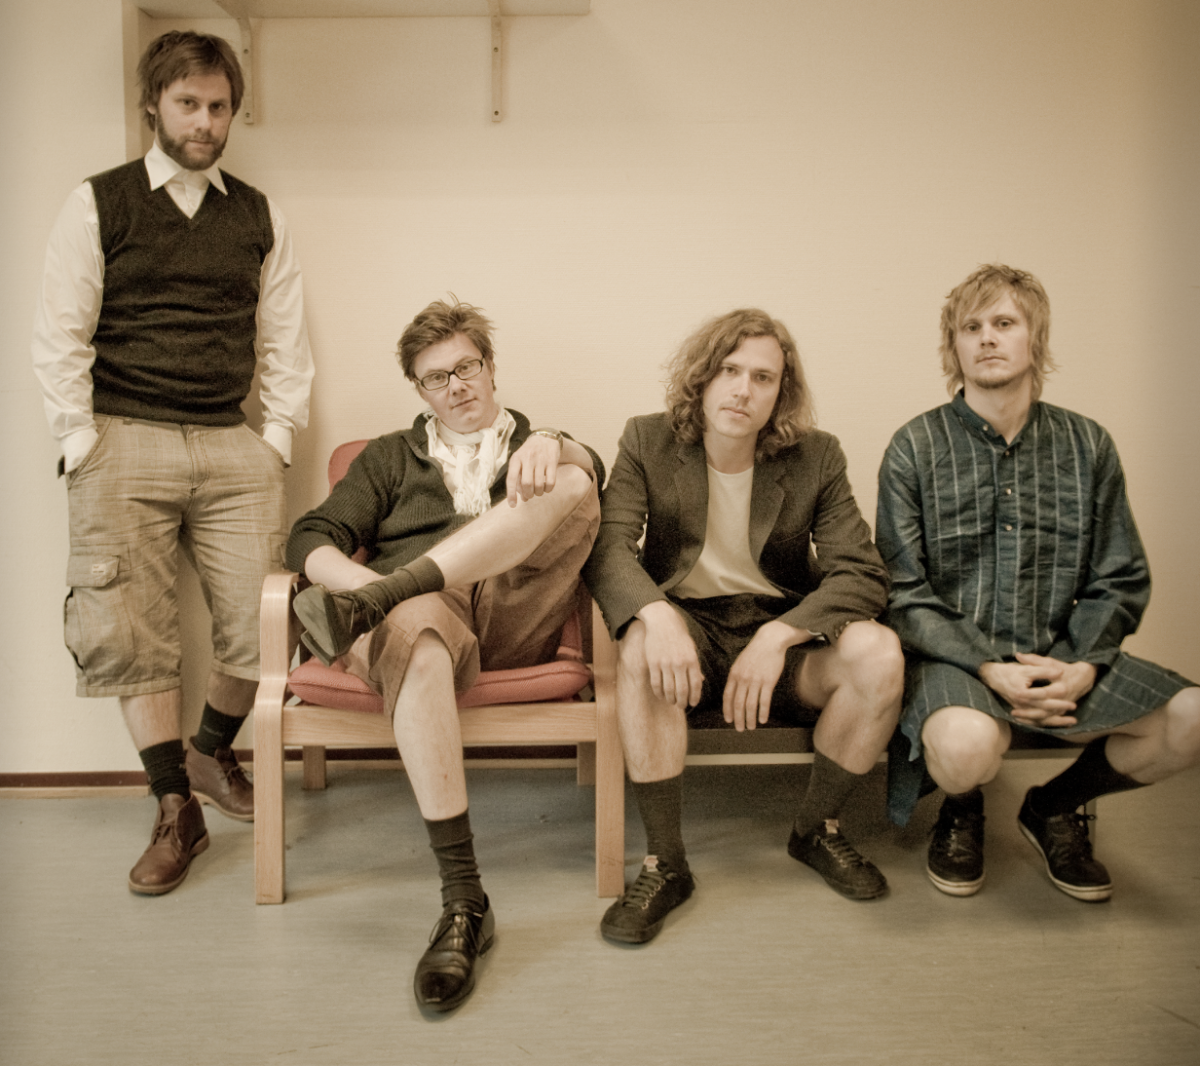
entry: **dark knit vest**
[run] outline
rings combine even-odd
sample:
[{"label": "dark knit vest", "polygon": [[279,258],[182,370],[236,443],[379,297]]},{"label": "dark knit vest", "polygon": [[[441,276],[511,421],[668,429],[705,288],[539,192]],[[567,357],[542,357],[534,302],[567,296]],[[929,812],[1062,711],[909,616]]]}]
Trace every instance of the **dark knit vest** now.
[{"label": "dark knit vest", "polygon": [[228,195],[210,188],[192,220],[185,217],[163,186],[151,192],[145,162],[138,160],[89,179],[95,193],[105,265],[103,303],[93,342],[97,356],[92,370],[94,410],[101,414],[226,427],[245,421],[240,405],[251,389],[255,367],[256,316],[262,263],[275,241],[266,197],[254,188],[222,172]]}]

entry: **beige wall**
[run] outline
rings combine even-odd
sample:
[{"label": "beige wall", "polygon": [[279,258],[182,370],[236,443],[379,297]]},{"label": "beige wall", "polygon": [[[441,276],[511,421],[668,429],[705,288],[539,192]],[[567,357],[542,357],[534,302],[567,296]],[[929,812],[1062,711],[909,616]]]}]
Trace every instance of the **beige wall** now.
[{"label": "beige wall", "polygon": [[[498,379],[504,401],[591,442],[609,462],[626,416],[660,407],[659,366],[676,342],[706,315],[754,303],[787,321],[802,347],[823,427],[843,439],[862,510],[873,516],[878,458],[897,425],[944,399],[935,357],[937,314],[944,293],[981,261],[1000,259],[1039,273],[1055,304],[1053,347],[1062,365],[1045,398],[1092,415],[1115,433],[1157,580],[1153,607],[1130,648],[1200,678],[1196,565],[1200,279],[1200,213],[1197,208],[1200,8],[1192,2],[890,0],[594,0],[588,17],[513,19],[507,29],[506,120],[490,123],[487,20],[269,21],[258,28],[260,123],[233,129],[227,169],[265,189],[288,214],[304,266],[318,375],[310,429],[299,440],[289,483],[293,515],[323,496],[323,462],[334,443],[407,426],[420,408],[390,356],[402,326],[428,300],[450,291],[487,308],[498,324]],[[114,701],[78,700],[60,631],[67,516],[27,350],[44,240],[64,196],[83,177],[124,160],[120,0],[13,0],[0,13],[0,73],[6,93],[0,329],[4,345],[2,406],[5,591],[0,626],[0,773],[137,768]],[[193,579],[185,587],[187,639],[201,654],[207,625]],[[197,715],[204,663],[187,674],[189,717]],[[233,37],[233,23],[204,24]]]}]

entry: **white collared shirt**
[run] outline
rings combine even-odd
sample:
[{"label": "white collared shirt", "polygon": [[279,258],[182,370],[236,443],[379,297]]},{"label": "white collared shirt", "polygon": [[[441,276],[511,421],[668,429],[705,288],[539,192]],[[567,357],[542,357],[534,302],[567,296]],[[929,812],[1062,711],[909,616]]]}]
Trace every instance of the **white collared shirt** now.
[{"label": "white collared shirt", "polygon": [[[98,438],[93,417],[91,368],[96,354],[91,341],[98,323],[103,300],[104,256],[101,249],[98,212],[91,183],[85,182],[70,194],[49,237],[42,287],[35,317],[32,348],[34,370],[41,385],[45,410],[52,433],[60,443],[68,472],[80,463]],[[301,274],[284,217],[268,198],[275,243],[262,264],[255,347],[261,362],[260,397],[263,407],[263,437],[290,462],[293,433],[306,425],[313,364],[304,316]],[[163,186],[186,217],[194,217],[211,185],[226,195],[224,180],[217,166],[194,173],[167,157],[156,141],[144,159],[152,190]]]}]

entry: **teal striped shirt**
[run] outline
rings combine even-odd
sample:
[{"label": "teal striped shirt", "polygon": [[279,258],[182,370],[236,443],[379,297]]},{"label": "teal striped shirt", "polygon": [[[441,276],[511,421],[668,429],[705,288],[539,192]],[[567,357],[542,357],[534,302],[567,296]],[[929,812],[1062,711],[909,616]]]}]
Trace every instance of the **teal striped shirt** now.
[{"label": "teal striped shirt", "polygon": [[1111,436],[1097,423],[1073,412],[1040,402],[1033,405],[1027,423],[1010,444],[967,405],[961,392],[950,402],[903,425],[890,442],[880,469],[876,540],[893,580],[886,619],[909,652],[957,666],[975,675],[984,661],[1011,661],[1019,651],[1105,666],[1114,663],[1122,640],[1136,629],[1150,597],[1150,569],[1128,504],[1122,468]]}]

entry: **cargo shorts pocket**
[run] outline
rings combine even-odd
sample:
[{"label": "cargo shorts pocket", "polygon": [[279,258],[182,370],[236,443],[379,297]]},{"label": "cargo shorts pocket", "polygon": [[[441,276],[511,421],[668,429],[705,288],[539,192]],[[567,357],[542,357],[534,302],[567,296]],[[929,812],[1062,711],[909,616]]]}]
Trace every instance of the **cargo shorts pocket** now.
[{"label": "cargo shorts pocket", "polygon": [[64,604],[64,632],[65,642],[81,673],[94,683],[118,680],[131,656],[132,630],[117,582],[121,567],[120,557],[115,555],[72,555],[68,561],[66,580],[70,590]]}]

